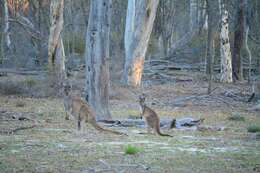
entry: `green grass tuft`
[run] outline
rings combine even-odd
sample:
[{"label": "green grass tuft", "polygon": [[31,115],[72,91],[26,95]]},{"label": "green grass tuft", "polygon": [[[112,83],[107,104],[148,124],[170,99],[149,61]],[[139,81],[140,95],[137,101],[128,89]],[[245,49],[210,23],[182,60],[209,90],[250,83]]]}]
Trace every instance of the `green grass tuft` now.
[{"label": "green grass tuft", "polygon": [[20,100],[16,102],[16,107],[23,107],[27,104],[26,103]]},{"label": "green grass tuft", "polygon": [[128,145],[125,149],[125,154],[133,155],[138,153],[139,151],[140,153],[140,148],[134,146]]},{"label": "green grass tuft", "polygon": [[30,88],[31,88],[36,85],[37,81],[36,83],[36,80],[30,77],[29,77],[25,79],[25,84]]},{"label": "green grass tuft", "polygon": [[260,125],[252,125],[247,128],[248,132],[254,133],[259,132],[260,132]]},{"label": "green grass tuft", "polygon": [[235,115],[230,115],[232,116],[228,117],[228,120],[233,121],[245,121],[245,117],[242,116],[238,114],[233,114]]}]

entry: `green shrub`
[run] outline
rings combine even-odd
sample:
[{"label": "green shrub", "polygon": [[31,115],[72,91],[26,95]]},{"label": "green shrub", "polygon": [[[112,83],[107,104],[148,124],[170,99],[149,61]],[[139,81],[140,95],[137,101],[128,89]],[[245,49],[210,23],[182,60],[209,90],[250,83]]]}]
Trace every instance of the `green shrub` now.
[{"label": "green shrub", "polygon": [[248,132],[254,133],[259,132],[260,132],[260,125],[252,125],[247,128]]},{"label": "green shrub", "polygon": [[259,131],[256,135],[256,139],[259,140],[260,140],[260,133]]},{"label": "green shrub", "polygon": [[140,153],[140,148],[134,146],[128,145],[125,149],[125,154],[133,155],[138,153],[139,151]]}]

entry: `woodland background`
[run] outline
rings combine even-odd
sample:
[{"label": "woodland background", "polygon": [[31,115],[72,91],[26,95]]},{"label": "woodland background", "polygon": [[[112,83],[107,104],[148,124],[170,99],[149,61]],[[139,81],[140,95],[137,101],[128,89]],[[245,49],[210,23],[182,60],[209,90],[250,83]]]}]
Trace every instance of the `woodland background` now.
[{"label": "woodland background", "polygon": [[[0,0],[0,172],[53,172],[94,173],[111,172],[116,173],[139,172],[143,173],[174,172],[191,172],[204,173],[214,172],[258,173],[260,169],[260,117],[259,111],[260,85],[259,81],[260,65],[260,0],[104,0]],[[126,136],[109,134],[95,130],[91,125],[85,125],[85,131],[78,131],[76,119],[65,120],[66,113],[64,109],[63,84],[69,82],[74,91],[79,91],[96,113],[97,120],[111,119],[115,122],[97,121],[102,126],[129,134]],[[140,117],[140,106],[137,99],[143,92],[146,96],[146,104],[160,116],[162,132],[173,135],[169,138],[146,133],[145,122]],[[248,101],[252,94],[256,94],[252,102]],[[135,67],[135,61],[138,68],[130,68],[128,72],[125,67]],[[168,125],[175,121],[175,126]],[[94,92],[98,96],[92,98]],[[149,20],[154,17],[154,23]]]},{"label": "woodland background", "polygon": [[[204,72],[206,68],[207,28],[206,0],[161,0],[159,4],[149,45],[146,55],[146,60],[166,60],[174,63],[174,66],[185,67],[188,69],[194,68]],[[10,50],[5,52],[4,26],[4,12],[3,1],[1,1],[1,36],[1,46],[0,57],[1,67],[7,68],[12,67],[41,70],[46,67],[48,51],[48,37],[50,24],[49,15],[49,9],[50,2],[46,0],[39,1],[29,0],[30,5],[24,11],[22,7],[16,15],[10,10],[10,31],[11,45]],[[249,34],[248,45],[252,55],[252,67],[254,74],[259,74],[259,28],[259,1],[255,0],[244,1],[244,5],[240,6],[240,0],[231,0],[226,2],[226,7],[229,13],[229,25],[231,50],[234,50],[234,35],[239,26],[237,20],[243,20],[244,29],[242,31],[241,54],[244,73],[246,79],[249,66],[249,57],[244,43],[246,27],[249,26]],[[68,68],[76,68],[85,62],[84,58],[86,37],[86,31],[88,22],[89,8],[90,4],[89,0],[65,0],[64,13],[64,27],[62,31],[62,37],[64,41],[64,45],[66,57],[66,63]],[[109,60],[112,80],[119,80],[122,72],[124,61],[124,33],[126,17],[127,4],[127,0],[112,0],[112,8],[110,40],[110,56]],[[219,38],[220,14],[218,6],[218,1],[212,1],[214,8],[212,9],[213,17],[213,28],[215,44],[214,68],[216,73],[220,71],[220,57]],[[239,9],[243,10],[242,16],[237,15]]]}]

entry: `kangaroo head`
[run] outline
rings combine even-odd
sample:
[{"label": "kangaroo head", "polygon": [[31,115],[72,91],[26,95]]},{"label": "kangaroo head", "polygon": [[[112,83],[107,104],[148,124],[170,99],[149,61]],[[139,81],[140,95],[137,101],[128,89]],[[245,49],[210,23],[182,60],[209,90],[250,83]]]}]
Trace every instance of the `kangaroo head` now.
[{"label": "kangaroo head", "polygon": [[143,94],[139,96],[139,102],[141,106],[144,106],[145,102],[145,94]]},{"label": "kangaroo head", "polygon": [[70,93],[72,89],[71,83],[70,85],[67,81],[66,83],[63,84],[63,89],[65,96],[68,96]]}]

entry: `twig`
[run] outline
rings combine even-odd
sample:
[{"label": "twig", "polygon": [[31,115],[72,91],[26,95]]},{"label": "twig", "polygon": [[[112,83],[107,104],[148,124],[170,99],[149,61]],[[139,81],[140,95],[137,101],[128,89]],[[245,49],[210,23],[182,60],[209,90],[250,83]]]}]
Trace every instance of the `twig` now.
[{"label": "twig", "polygon": [[217,88],[212,89],[211,93],[208,95],[212,95],[215,90],[220,89],[222,88],[218,87],[215,87]]}]

